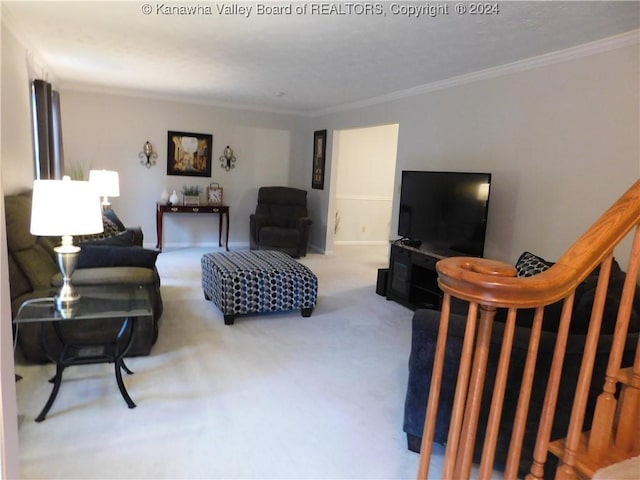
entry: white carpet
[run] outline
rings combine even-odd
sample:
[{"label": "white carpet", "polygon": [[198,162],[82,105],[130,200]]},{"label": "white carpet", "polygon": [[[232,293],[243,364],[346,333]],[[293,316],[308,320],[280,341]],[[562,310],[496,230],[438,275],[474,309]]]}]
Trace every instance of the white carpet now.
[{"label": "white carpet", "polygon": [[637,480],[640,476],[640,456],[636,456],[597,471],[592,480]]},{"label": "white carpet", "polygon": [[[387,247],[339,247],[333,255],[310,254],[302,260],[319,278],[319,302],[311,317],[304,318],[297,312],[238,317],[234,326],[225,326],[219,309],[204,299],[200,283],[200,256],[215,249],[192,248],[162,252],[158,260],[165,309],[159,339],[150,356],[131,358],[126,363],[136,374],[124,377],[128,390],[139,407],[129,410],[117,389],[112,365],[75,366],[65,370],[61,391],[44,423],[33,422],[48,397],[53,366],[17,366],[17,372],[25,378],[17,384],[19,413],[25,417],[20,428],[21,478],[249,478],[392,479],[415,478],[419,456],[407,450],[402,423],[412,311],[375,294],[376,270],[387,265]],[[438,478],[438,466],[433,466],[432,476]]]}]

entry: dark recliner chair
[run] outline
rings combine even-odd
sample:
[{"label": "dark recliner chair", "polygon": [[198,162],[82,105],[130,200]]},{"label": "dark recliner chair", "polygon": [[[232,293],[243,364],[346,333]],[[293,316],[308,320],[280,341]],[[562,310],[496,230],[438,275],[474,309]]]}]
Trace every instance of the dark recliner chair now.
[{"label": "dark recliner chair", "polygon": [[290,187],[272,186],[270,187],[261,187],[258,192],[258,202],[255,213],[250,215],[250,250],[277,250],[288,254],[295,258],[306,256],[310,227],[313,221],[308,217],[307,206],[307,191]]}]

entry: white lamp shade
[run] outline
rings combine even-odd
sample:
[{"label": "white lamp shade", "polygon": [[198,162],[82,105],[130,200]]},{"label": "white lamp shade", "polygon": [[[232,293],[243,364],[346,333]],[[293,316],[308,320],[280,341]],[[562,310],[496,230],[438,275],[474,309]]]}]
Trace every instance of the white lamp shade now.
[{"label": "white lamp shade", "polygon": [[99,195],[105,197],[119,197],[119,176],[117,171],[103,170],[91,170],[89,176],[89,181],[94,187]]},{"label": "white lamp shade", "polygon": [[88,181],[73,181],[65,176],[63,180],[34,180],[30,231],[33,235],[44,236],[68,236],[98,233],[103,232],[102,214],[99,195]]}]

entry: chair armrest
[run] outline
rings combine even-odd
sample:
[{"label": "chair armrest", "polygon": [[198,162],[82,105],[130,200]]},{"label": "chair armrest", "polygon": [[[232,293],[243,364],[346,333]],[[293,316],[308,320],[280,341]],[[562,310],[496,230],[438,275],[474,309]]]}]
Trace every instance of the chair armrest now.
[{"label": "chair armrest", "polygon": [[302,229],[309,226],[313,223],[311,218],[309,217],[301,217],[297,219],[297,224],[299,229]]},{"label": "chair armrest", "polygon": [[264,215],[253,213],[255,214],[250,214],[250,249],[257,249],[258,245],[259,231],[263,226],[268,225],[268,217]]},{"label": "chair armrest", "polygon": [[264,215],[254,213],[250,215],[250,225],[258,229],[266,225],[268,225],[268,217]]},{"label": "chair armrest", "polygon": [[310,227],[313,223],[311,218],[307,217],[301,217],[297,219],[297,228],[300,233],[300,240],[297,255],[299,257],[306,256],[309,239],[309,231]]}]

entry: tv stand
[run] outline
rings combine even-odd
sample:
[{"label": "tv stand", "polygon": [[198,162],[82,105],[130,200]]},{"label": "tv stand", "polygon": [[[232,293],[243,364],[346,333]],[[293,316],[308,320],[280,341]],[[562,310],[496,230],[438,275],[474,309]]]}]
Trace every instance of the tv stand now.
[{"label": "tv stand", "polygon": [[430,308],[439,310],[442,304],[443,294],[438,285],[437,280],[438,275],[435,266],[438,261],[446,256],[431,252],[426,248],[414,247],[406,244],[402,239],[391,244],[389,272],[386,291],[386,297],[414,310],[420,308]]},{"label": "tv stand", "polygon": [[408,238],[404,238],[398,241],[402,244],[409,247],[418,248],[420,247],[422,242],[419,240],[415,240]]}]

